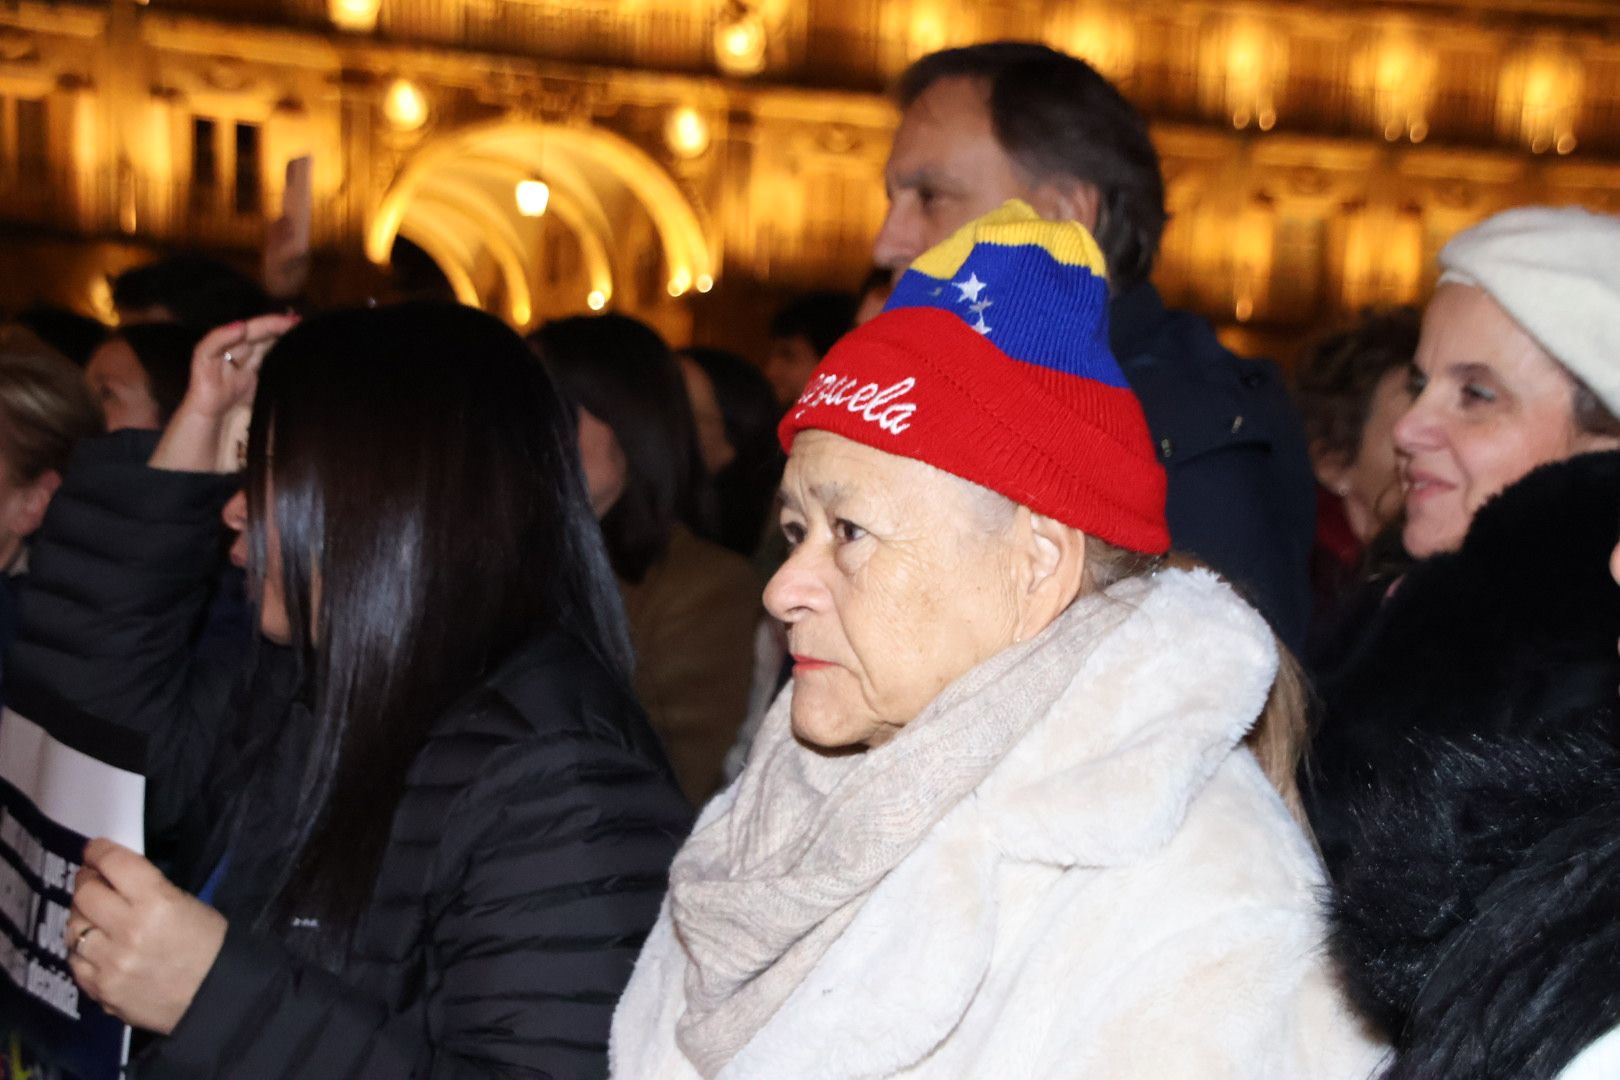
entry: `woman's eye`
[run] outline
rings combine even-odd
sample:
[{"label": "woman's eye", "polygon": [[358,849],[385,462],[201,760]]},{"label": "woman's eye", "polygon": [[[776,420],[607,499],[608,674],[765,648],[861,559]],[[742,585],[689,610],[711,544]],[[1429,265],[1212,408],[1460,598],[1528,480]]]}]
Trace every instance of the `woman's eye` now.
[{"label": "woman's eye", "polygon": [[804,524],[797,522],[783,522],[781,526],[782,533],[790,549],[796,548],[804,540],[805,534]]},{"label": "woman's eye", "polygon": [[1422,394],[1427,384],[1427,376],[1420,370],[1414,367],[1409,371],[1407,381],[1407,392],[1414,399]]},{"label": "woman's eye", "polygon": [[1482,384],[1475,382],[1470,382],[1463,385],[1462,390],[1465,405],[1480,403],[1489,403],[1497,400],[1497,395],[1494,390]]},{"label": "woman's eye", "polygon": [[838,542],[846,544],[855,542],[867,535],[863,528],[849,521],[843,519],[839,519],[834,522],[834,532]]}]

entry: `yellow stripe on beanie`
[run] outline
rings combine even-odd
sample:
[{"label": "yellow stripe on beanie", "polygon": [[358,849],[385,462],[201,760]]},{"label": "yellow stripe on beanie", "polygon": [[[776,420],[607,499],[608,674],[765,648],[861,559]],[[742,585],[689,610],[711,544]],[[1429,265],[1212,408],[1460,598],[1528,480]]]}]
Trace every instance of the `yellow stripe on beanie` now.
[{"label": "yellow stripe on beanie", "polygon": [[1025,202],[1014,199],[957,230],[951,237],[930,249],[912,263],[910,269],[937,279],[950,279],[956,275],[977,243],[1005,246],[1029,245],[1041,248],[1059,263],[1087,269],[1099,277],[1106,278],[1106,264],[1100,248],[1088,230],[1077,222],[1051,222],[1043,219]]}]

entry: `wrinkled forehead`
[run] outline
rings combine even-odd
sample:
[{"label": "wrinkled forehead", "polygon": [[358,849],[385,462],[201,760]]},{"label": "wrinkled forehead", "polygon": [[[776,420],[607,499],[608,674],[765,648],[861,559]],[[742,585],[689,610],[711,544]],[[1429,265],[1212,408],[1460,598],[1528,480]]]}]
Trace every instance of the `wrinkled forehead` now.
[{"label": "wrinkled forehead", "polygon": [[975,518],[999,518],[1013,504],[1004,496],[922,461],[890,453],[830,432],[810,428],[796,435],[780,487],[784,504],[799,510],[818,508],[831,511],[859,508],[870,513],[880,508],[902,518],[960,517],[970,512]]}]

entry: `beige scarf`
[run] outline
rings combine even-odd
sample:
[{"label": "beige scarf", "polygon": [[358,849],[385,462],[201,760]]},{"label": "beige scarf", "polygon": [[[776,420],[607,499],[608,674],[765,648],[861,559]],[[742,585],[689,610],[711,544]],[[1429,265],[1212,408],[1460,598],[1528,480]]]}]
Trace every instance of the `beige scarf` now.
[{"label": "beige scarf", "polygon": [[738,1053],[783,1004],[847,927],[872,889],[922,841],[932,827],[971,792],[1036,721],[1052,708],[1093,648],[1128,616],[1134,605],[1155,583],[1140,578],[1078,601],[1033,641],[1010,647],[956,680],[890,742],[866,753],[826,757],[795,741],[789,726],[790,692],[782,694],[767,715],[732,804],[688,841],[672,867],[670,896],[674,927],[690,960],[685,987],[686,1009],[677,1026],[677,1043],[699,1073],[712,1078]]}]

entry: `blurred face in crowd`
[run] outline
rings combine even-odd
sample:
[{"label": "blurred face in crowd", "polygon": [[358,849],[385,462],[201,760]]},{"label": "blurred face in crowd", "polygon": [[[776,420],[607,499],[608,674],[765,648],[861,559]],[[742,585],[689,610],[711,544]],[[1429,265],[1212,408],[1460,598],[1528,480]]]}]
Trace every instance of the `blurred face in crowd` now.
[{"label": "blurred face in crowd", "polygon": [[125,429],[155,430],[161,427],[158,405],[151,394],[149,378],[129,345],[121,339],[113,338],[97,348],[87,364],[85,375],[92,394],[100,404],[106,420],[106,430],[110,432]]},{"label": "blurred face in crowd", "polygon": [[39,527],[51,499],[60,484],[60,475],[54,470],[47,470],[31,481],[19,477],[9,461],[0,455],[0,574],[9,572],[22,550],[24,540]]},{"label": "blurred face in crowd", "polygon": [[598,520],[605,517],[623,494],[627,485],[627,461],[623,450],[610,426],[585,409],[581,407],[578,411],[578,447],[592,509]]},{"label": "blurred face in crowd", "polygon": [[[280,550],[280,537],[273,512],[265,521],[266,561],[262,580],[250,583],[250,590],[256,599],[260,632],[273,643],[286,644],[291,641],[290,619],[283,589],[283,574]],[[248,501],[246,491],[238,491],[222,510],[222,520],[236,534],[230,550],[231,561],[238,567],[246,570],[248,562],[248,544],[247,531],[249,523]],[[268,506],[274,506],[273,492],[266,500]]]},{"label": "blurred face in crowd", "polygon": [[700,451],[706,473],[715,476],[735,459],[736,451],[727,438],[723,414],[710,379],[701,366],[688,358],[682,357],[680,363],[683,379],[698,435]]},{"label": "blurred face in crowd", "polygon": [[797,434],[782,482],[782,527],[793,551],[764,591],[767,610],[785,623],[793,666],[792,725],[799,739],[825,749],[879,746],[915,717],[952,681],[1014,642],[1037,633],[1073,599],[1072,592],[1047,605],[1056,578],[1042,562],[1052,547],[1032,533],[1032,522],[1051,524],[926,464],[879,451],[831,433],[811,429]]},{"label": "blurred face in crowd", "polygon": [[1414,362],[1413,405],[1395,425],[1395,440],[1401,459],[1407,521],[1402,539],[1409,553],[1420,558],[1459,547],[1479,506],[1538,466],[1586,452],[1620,446],[1620,440],[1580,432],[1574,419],[1574,385],[1568,373],[1482,289],[1449,281],[1439,286],[1424,316],[1422,334]]},{"label": "blurred face in crowd", "polygon": [[1363,544],[1370,541],[1399,515],[1404,496],[1394,438],[1394,426],[1411,404],[1409,388],[1412,373],[1398,366],[1385,373],[1373,390],[1361,436],[1361,443],[1354,459],[1346,463],[1342,454],[1313,455],[1318,480],[1342,499],[1347,520],[1357,540]]},{"label": "blurred face in crowd", "polygon": [[764,374],[775,392],[779,404],[785,408],[797,400],[821,358],[809,340],[801,336],[784,338],[772,338],[764,369]]},{"label": "blurred face in crowd", "polygon": [[873,263],[894,270],[903,270],[910,262],[962,226],[1014,197],[1026,200],[1042,217],[1052,220],[1078,220],[1089,229],[1096,228],[1098,193],[1094,185],[1060,178],[1034,182],[997,141],[988,104],[989,87],[983,79],[950,76],[933,82],[905,111],[895,135],[884,175],[890,209],[874,244]]}]

